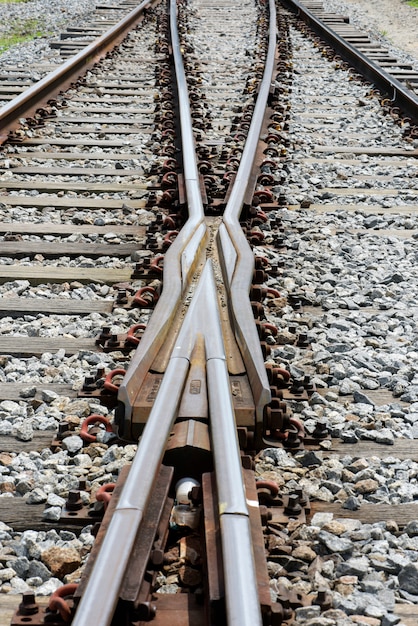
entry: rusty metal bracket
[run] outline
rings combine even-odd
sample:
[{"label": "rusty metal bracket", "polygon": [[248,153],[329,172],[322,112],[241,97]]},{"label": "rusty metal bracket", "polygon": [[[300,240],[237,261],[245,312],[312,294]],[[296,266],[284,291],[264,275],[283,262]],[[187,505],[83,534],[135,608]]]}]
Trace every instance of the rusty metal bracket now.
[{"label": "rusty metal bracket", "polygon": [[46,617],[48,614],[48,626],[63,626],[63,622],[58,613],[55,619],[53,617],[50,613],[47,606],[40,606],[36,601],[34,592],[26,592],[22,594],[22,600],[18,608],[14,614],[10,623],[10,626],[31,626],[43,626],[46,622]]},{"label": "rusty metal bracket", "polygon": [[147,257],[141,259],[137,262],[131,275],[131,279],[134,280],[146,278],[152,278],[152,279],[161,277],[163,273],[164,261],[164,255],[161,254],[154,257],[153,258]]}]

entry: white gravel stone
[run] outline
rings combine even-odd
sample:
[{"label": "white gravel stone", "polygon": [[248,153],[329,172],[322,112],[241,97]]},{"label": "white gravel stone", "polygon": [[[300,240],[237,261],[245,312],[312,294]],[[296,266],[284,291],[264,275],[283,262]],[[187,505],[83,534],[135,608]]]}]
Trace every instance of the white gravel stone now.
[{"label": "white gravel stone", "polygon": [[51,521],[55,521],[55,522],[59,521],[61,516],[62,508],[61,506],[51,506],[53,507],[46,508],[43,513],[43,519],[46,520]]},{"label": "white gravel stone", "polygon": [[77,435],[71,435],[63,439],[62,444],[63,448],[68,451],[68,453],[73,455],[80,451],[83,447],[83,440]]}]

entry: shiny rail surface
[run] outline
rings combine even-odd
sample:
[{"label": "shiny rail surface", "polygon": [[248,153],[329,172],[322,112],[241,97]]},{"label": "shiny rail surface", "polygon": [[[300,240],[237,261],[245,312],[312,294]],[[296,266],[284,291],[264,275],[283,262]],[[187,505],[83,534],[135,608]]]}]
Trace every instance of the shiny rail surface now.
[{"label": "shiny rail surface", "polygon": [[[271,391],[249,296],[255,268],[254,256],[238,220],[247,201],[254,193],[258,153],[275,66],[276,44],[276,14],[274,0],[269,1],[269,42],[266,62],[241,160],[223,215],[216,217],[205,215],[182,49],[178,33],[177,0],[170,0],[171,45],[178,92],[184,184],[189,218],[164,256],[164,289],[119,389],[116,422],[121,436],[127,439],[139,437],[139,447],[122,488],[88,578],[83,582],[72,624],[79,626],[111,624],[118,606],[134,549],[152,499],[167,445],[191,381],[200,380],[203,392],[193,398],[193,420],[208,420],[217,498],[215,506],[222,549],[221,569],[225,587],[226,620],[228,625],[261,626],[265,621],[260,601],[257,565],[250,518],[253,511],[260,518],[259,500],[250,498],[243,476],[243,464],[237,432],[237,421],[231,384],[231,374],[248,377],[253,404],[251,417],[246,424],[254,437],[255,449],[261,449],[263,440],[265,409],[271,400]],[[12,118],[35,111],[42,102],[82,69],[87,69],[94,49],[99,57],[108,48],[110,37],[116,41],[140,19],[142,10],[149,4],[147,0],[104,37],[0,111],[4,138],[15,124]],[[140,410],[142,388],[149,373],[162,377],[148,416],[144,417]],[[230,351],[240,356],[230,365]],[[391,85],[398,89],[397,81],[387,75]],[[366,71],[359,64],[358,69],[368,77],[368,61]],[[296,1],[297,11],[304,11]],[[401,86],[400,95],[407,91]]]},{"label": "shiny rail surface", "polygon": [[[189,295],[191,278],[196,285],[186,311],[152,408],[141,437],[139,447],[77,610],[73,624],[79,626],[90,624],[110,624],[135,538],[151,494],[194,358],[194,350],[202,349],[206,366],[211,434],[218,495],[225,584],[227,623],[253,626],[262,625],[252,545],[248,506],[257,506],[252,501],[248,504],[242,478],[242,468],[217,293],[222,281],[231,297],[235,332],[249,375],[256,402],[257,426],[261,431],[264,406],[270,401],[270,389],[248,295],[254,268],[253,254],[243,234],[238,220],[249,184],[273,73],[276,39],[276,19],[274,3],[270,3],[269,47],[265,71],[245,149],[234,187],[218,232],[210,235],[202,204],[188,93],[177,29],[177,9],[175,0],[171,0],[170,20],[173,52],[179,98],[185,185],[189,215],[187,222],[166,255],[163,292],[119,390],[119,421],[132,421],[136,396],[145,376],[170,330],[170,325],[184,295]],[[212,259],[206,248],[207,242],[215,239],[220,249],[218,254],[223,258],[223,275],[221,281],[215,274]],[[124,539],[122,551],[120,547],[121,535]]]},{"label": "shiny rail surface", "polygon": [[399,80],[392,76],[375,62],[358,50],[358,48],[336,32],[332,25],[328,25],[317,16],[305,4],[295,0],[281,0],[281,2],[307,24],[312,30],[332,47],[336,52],[365,78],[372,83],[392,100],[393,105],[399,106],[404,113],[411,118],[413,123],[418,123],[418,96]]}]

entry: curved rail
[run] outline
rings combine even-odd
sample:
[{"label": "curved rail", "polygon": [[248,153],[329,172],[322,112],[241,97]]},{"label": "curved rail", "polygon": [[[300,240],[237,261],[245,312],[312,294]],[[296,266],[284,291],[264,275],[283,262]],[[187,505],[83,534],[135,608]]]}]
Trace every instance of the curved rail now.
[{"label": "curved rail", "polygon": [[339,55],[353,66],[358,72],[382,91],[388,94],[397,105],[416,123],[418,123],[418,97],[397,79],[393,77],[372,61],[320,20],[297,0],[281,0],[281,2],[308,24],[312,30],[331,45]]},{"label": "curved rail", "polygon": [[199,183],[199,175],[195,157],[195,148],[191,118],[187,84],[182,61],[182,56],[176,24],[176,16],[173,7],[170,13],[171,32],[173,55],[177,78],[177,86],[180,105],[180,120],[183,148],[184,173],[189,213],[188,219],[166,254],[164,266],[164,288],[139,346],[134,355],[126,375],[120,387],[118,397],[119,403],[118,423],[122,425],[131,420],[134,400],[155,357],[165,340],[180,302],[184,287],[188,282],[193,271],[196,252],[204,243],[206,228],[204,220],[204,212]]},{"label": "curved rail", "polygon": [[[188,325],[186,321],[178,337],[177,343],[167,367],[160,389],[153,406],[130,471],[117,506],[114,512],[102,546],[88,581],[73,621],[73,626],[85,626],[93,624],[110,625],[118,601],[119,593],[138,529],[143,517],[177,411],[189,369],[192,349]],[[182,293],[181,257],[199,226],[199,238],[203,238],[206,229],[203,223],[204,214],[195,159],[185,159],[185,171],[190,217],[167,253],[165,266],[170,268],[165,279],[168,289],[164,289],[157,306],[162,315],[153,315],[120,389],[119,399],[124,398],[128,408],[138,387],[138,374],[141,379],[146,373],[155,355],[165,338]],[[187,85],[183,67],[177,29],[176,0],[171,0],[170,12],[173,52],[180,98],[180,110],[182,138],[189,154],[195,154]],[[193,314],[195,299],[187,314]],[[93,600],[100,597],[100,602]]]},{"label": "curved rail", "polygon": [[[158,393],[142,435],[139,447],[75,616],[74,626],[84,626],[95,623],[110,624],[131,550],[151,492],[177,412],[196,346],[202,346],[205,353],[212,444],[218,493],[222,549],[223,553],[227,621],[229,625],[261,626],[262,621],[252,545],[248,505],[243,482],[242,469],[229,376],[218,304],[217,285],[211,260],[205,259],[202,273],[193,275],[197,285],[181,326]],[[205,242],[207,231],[202,204],[189,106],[189,100],[177,30],[176,0],[171,0],[170,17],[173,53],[177,77],[189,218],[166,256],[163,293],[121,386],[118,398],[123,410],[123,419],[129,419],[133,398],[155,355],[155,351],[163,342],[200,250]],[[252,372],[250,377],[259,379],[257,405],[259,415],[270,398],[269,386],[248,295],[253,273],[253,255],[245,239],[238,221],[244,197],[240,191],[229,206],[225,225],[218,239],[225,259],[226,248],[235,248],[235,270],[224,272],[224,280],[234,300],[235,330]],[[249,146],[244,153],[250,164],[239,171],[239,181],[250,178],[273,71],[276,34],[274,1],[270,0],[270,39],[268,61],[257,103],[257,114],[249,136]],[[248,306],[244,312],[239,311],[238,300],[244,292]],[[244,195],[249,187],[247,181],[242,185]],[[99,596],[103,599],[99,604],[91,600]],[[124,538],[122,552],[120,548],[120,537]]]},{"label": "curved rail", "polygon": [[129,31],[142,19],[145,9],[156,2],[156,0],[145,0],[137,7],[105,33],[63,64],[0,109],[0,145],[7,140],[9,132],[19,126],[19,118],[26,117],[34,114],[41,106],[46,104],[49,100],[70,86],[71,82],[82,75],[110,50],[123,40]]},{"label": "curved rail", "polygon": [[[256,439],[261,437],[262,424],[264,407],[270,402],[271,397],[269,384],[264,365],[264,361],[250,303],[248,296],[254,272],[254,255],[240,227],[239,219],[248,189],[264,117],[273,74],[276,48],[276,10],[274,2],[269,1],[269,42],[265,67],[251,123],[233,188],[223,216],[223,222],[230,241],[237,255],[235,267],[228,283],[237,338],[246,367],[256,404],[256,422],[257,426]],[[221,226],[218,244],[225,260],[230,255],[229,246],[226,236]],[[224,262],[225,267],[229,264]]]}]

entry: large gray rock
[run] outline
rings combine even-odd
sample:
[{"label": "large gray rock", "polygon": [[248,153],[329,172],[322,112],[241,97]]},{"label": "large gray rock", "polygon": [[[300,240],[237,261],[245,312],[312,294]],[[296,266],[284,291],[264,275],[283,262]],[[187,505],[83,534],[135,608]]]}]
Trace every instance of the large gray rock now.
[{"label": "large gray rock", "polygon": [[400,588],[405,591],[409,593],[414,595],[418,595],[418,563],[414,562],[415,563],[410,563],[401,569],[398,574],[398,579]]},{"label": "large gray rock", "polygon": [[353,544],[351,540],[341,537],[336,536],[322,529],[318,536],[319,541],[326,546],[330,553],[343,554],[352,552],[353,548]]}]

